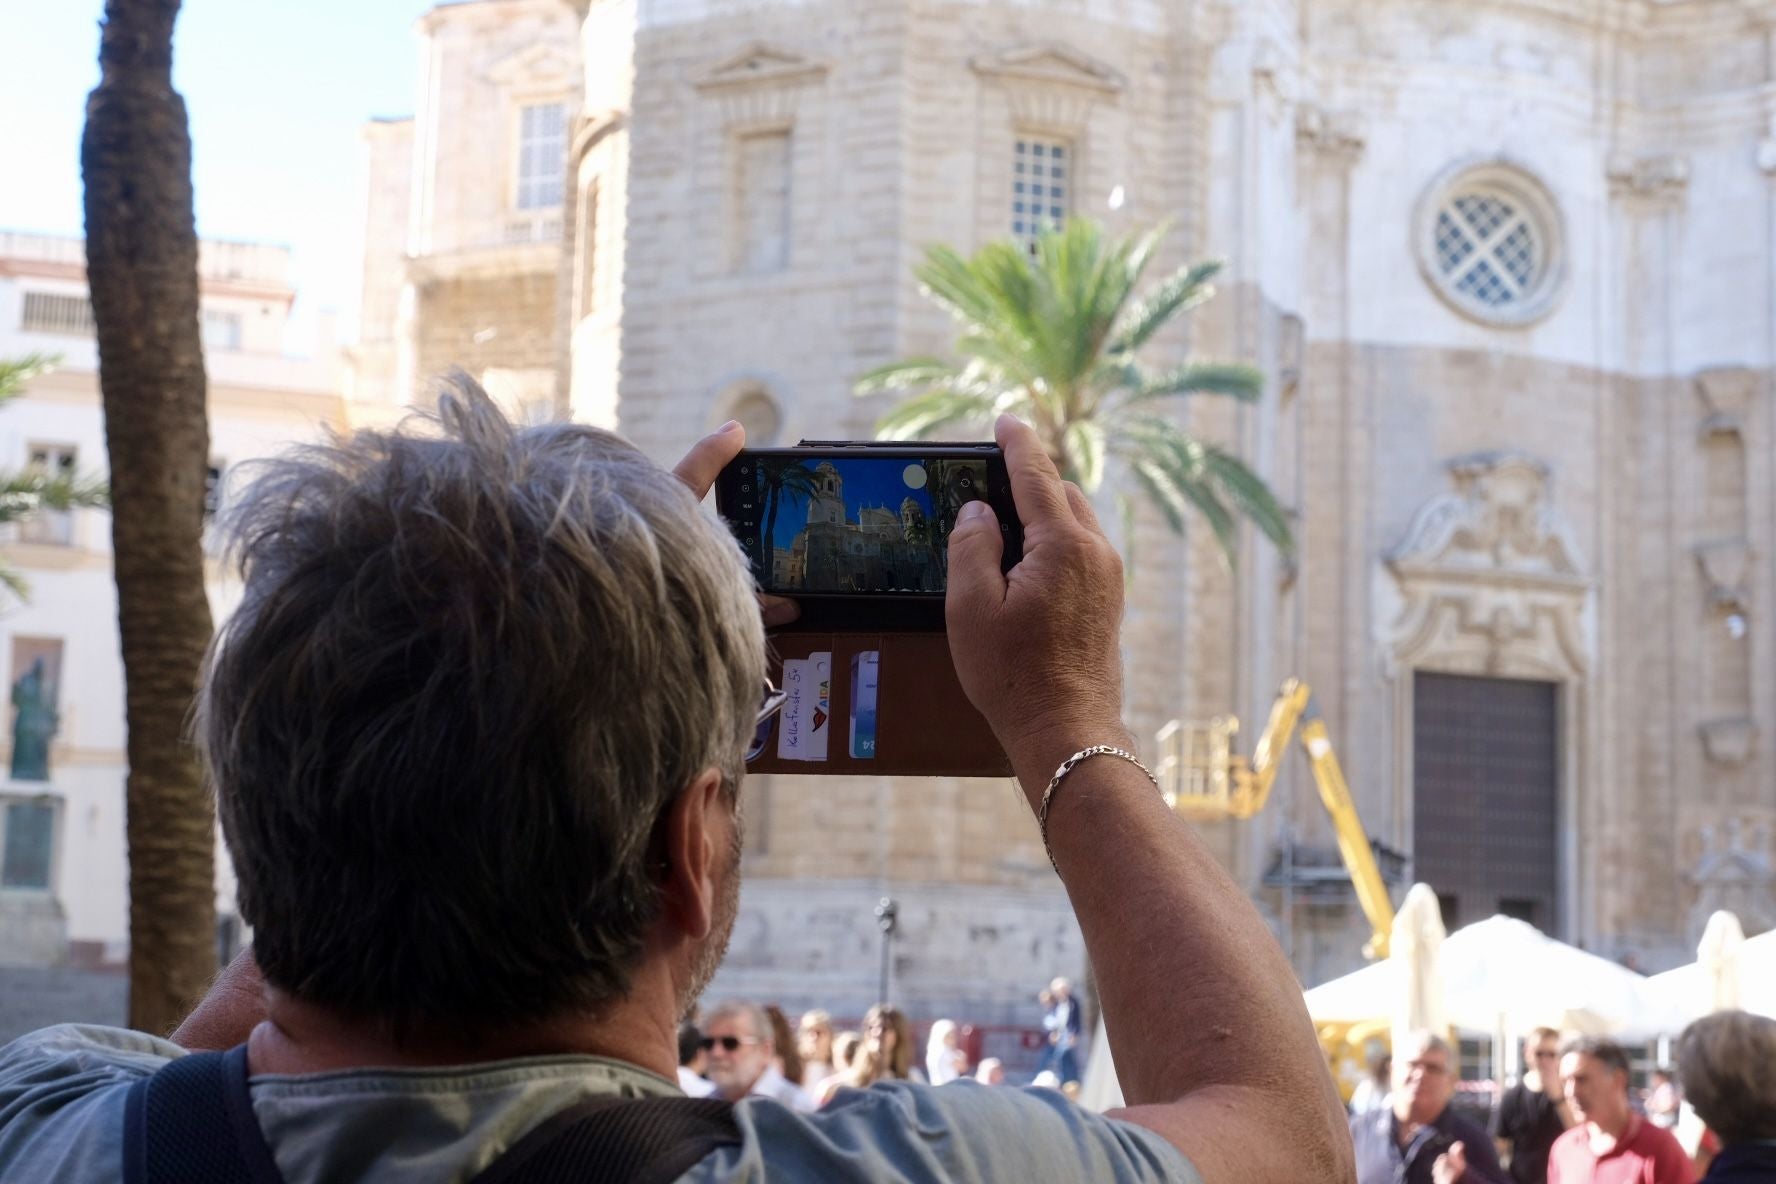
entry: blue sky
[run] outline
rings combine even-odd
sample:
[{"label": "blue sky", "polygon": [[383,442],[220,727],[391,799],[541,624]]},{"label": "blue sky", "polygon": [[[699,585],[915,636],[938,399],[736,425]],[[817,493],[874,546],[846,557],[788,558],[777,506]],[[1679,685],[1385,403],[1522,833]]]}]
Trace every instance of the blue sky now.
[{"label": "blue sky", "polygon": [[[362,174],[359,128],[372,117],[412,115],[418,51],[412,25],[431,0],[185,0],[175,33],[175,83],[187,102],[194,147],[194,181],[198,231],[206,237],[276,243],[292,247],[299,320],[306,322],[319,307],[352,312],[357,300]],[[96,59],[103,0],[0,0],[0,45],[7,49],[0,78],[0,228],[72,235],[83,233],[78,155],[86,95],[98,79]]]},{"label": "blue sky", "polygon": [[[929,517],[932,513],[932,503],[927,490],[908,487],[903,475],[910,463],[903,459],[888,460],[843,460],[834,462],[842,478],[847,522],[857,523],[859,510],[866,506],[886,506],[898,516],[900,504],[911,495]],[[793,503],[786,503],[779,513],[772,540],[775,548],[788,550],[807,522],[807,500]]]}]

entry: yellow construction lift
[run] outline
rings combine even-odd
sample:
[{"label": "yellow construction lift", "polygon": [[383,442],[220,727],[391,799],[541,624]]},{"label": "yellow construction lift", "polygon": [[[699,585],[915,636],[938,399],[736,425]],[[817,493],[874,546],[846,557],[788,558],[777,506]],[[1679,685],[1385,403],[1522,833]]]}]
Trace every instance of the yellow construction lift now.
[{"label": "yellow construction lift", "polygon": [[[1312,695],[1309,686],[1296,678],[1282,686],[1250,761],[1232,749],[1240,726],[1237,717],[1221,716],[1204,723],[1173,721],[1159,732],[1161,755],[1156,773],[1167,802],[1179,813],[1194,820],[1252,819],[1265,807],[1284,754],[1298,729],[1323,806],[1333,822],[1340,853],[1373,934],[1362,952],[1370,959],[1387,958],[1394,912],[1387,889],[1322,719],[1303,720]],[[1387,1046],[1387,1021],[1318,1024],[1318,1036],[1342,1095],[1347,1102],[1356,1083],[1366,1074],[1369,1055]]]},{"label": "yellow construction lift", "polygon": [[1303,719],[1311,698],[1311,688],[1299,679],[1289,679],[1281,688],[1250,760],[1232,750],[1240,725],[1236,716],[1221,716],[1202,724],[1174,720],[1159,732],[1161,755],[1157,775],[1168,803],[1179,813],[1194,820],[1251,819],[1265,807],[1285,751],[1298,729],[1322,803],[1333,823],[1340,852],[1360,905],[1374,932],[1363,953],[1371,959],[1386,958],[1394,914],[1389,895],[1322,719]]}]

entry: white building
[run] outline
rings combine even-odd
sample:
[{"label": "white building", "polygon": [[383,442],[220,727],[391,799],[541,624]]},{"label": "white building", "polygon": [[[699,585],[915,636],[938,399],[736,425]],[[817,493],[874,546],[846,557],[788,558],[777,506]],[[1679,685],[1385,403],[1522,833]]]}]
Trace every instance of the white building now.
[{"label": "white building", "polygon": [[[10,687],[41,657],[60,724],[50,750],[49,781],[0,781],[0,965],[116,965],[127,953],[128,909],[124,806],[126,725],[108,511],[44,512],[0,540],[0,554],[30,582],[29,598],[0,608],[0,656]],[[203,242],[200,248],[203,330],[209,385],[211,464],[219,483],[234,465],[316,437],[321,426],[348,426],[333,342],[318,339],[302,358],[285,354],[285,337],[294,293],[289,284],[287,249],[250,244]],[[15,471],[34,465],[103,478],[106,468],[105,432],[81,239],[0,232],[0,359],[40,352],[61,358],[55,369],[29,383],[26,395],[0,410],[0,470]],[[235,911],[231,875],[219,848],[218,912],[228,919]],[[219,569],[211,567],[211,600],[219,620],[234,595]],[[0,746],[11,756],[13,710]]]}]

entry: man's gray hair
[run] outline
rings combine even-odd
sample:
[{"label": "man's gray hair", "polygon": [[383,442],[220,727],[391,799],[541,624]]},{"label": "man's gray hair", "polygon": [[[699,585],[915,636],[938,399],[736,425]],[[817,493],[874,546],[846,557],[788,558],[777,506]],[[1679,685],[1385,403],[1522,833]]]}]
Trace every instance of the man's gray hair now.
[{"label": "man's gray hair", "polygon": [[226,519],[245,582],[242,603],[211,645],[194,726],[240,883],[240,903],[266,980],[303,1000],[384,1023],[396,1034],[445,1027],[459,1035],[602,1006],[621,996],[660,904],[658,826],[667,807],[703,768],[716,767],[737,788],[764,677],[764,640],[751,579],[739,547],[679,480],[613,433],[570,423],[516,429],[474,382],[460,372],[446,381],[435,413],[394,432],[362,432],[262,464]]},{"label": "man's gray hair", "polygon": [[706,1031],[719,1020],[745,1016],[752,1027],[752,1035],[764,1043],[775,1044],[774,1029],[768,1014],[763,1007],[749,1001],[730,1000],[716,1007],[708,1016],[704,1025]]},{"label": "man's gray hair", "polygon": [[1406,1042],[1406,1050],[1420,1053],[1433,1051],[1440,1052],[1452,1062],[1455,1058],[1454,1050],[1448,1041],[1441,1035],[1429,1029],[1416,1029],[1409,1033]]}]

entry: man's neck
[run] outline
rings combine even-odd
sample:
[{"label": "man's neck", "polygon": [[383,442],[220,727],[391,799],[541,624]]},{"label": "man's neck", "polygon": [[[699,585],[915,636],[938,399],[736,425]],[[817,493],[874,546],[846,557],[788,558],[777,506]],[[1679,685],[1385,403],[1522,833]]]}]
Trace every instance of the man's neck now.
[{"label": "man's neck", "polygon": [[1586,1123],[1593,1142],[1607,1139],[1619,1143],[1628,1133],[1633,1123],[1634,1117],[1633,1111],[1625,1108],[1617,1114],[1603,1118],[1588,1117]]},{"label": "man's neck", "polygon": [[586,1055],[622,1061],[676,1082],[676,1021],[670,1002],[672,995],[645,991],[638,986],[628,996],[593,1016],[565,1016],[515,1027],[477,1038],[434,1033],[409,1041],[394,1041],[381,1023],[353,1019],[291,997],[269,986],[266,991],[266,1017],[247,1038],[250,1073],[305,1074],[360,1068],[401,1068],[470,1065],[528,1057]]},{"label": "man's neck", "polygon": [[725,1088],[719,1089],[718,1093],[727,1101],[736,1103],[749,1096],[762,1080],[763,1082],[773,1069],[768,1066],[760,1075],[751,1082],[734,1092],[730,1092]]}]

